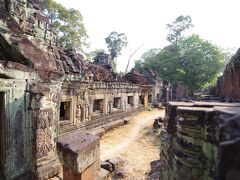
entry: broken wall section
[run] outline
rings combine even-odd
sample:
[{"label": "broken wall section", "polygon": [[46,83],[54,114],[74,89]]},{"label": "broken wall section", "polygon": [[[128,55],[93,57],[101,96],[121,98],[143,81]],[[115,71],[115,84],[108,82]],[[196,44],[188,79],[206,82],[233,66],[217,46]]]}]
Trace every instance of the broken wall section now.
[{"label": "broken wall section", "polygon": [[224,71],[223,76],[218,79],[217,86],[217,94],[222,97],[225,98],[236,99],[240,100],[240,49],[238,49],[238,50],[234,56],[231,59],[227,65]]},{"label": "broken wall section", "polygon": [[[162,133],[161,148],[160,157],[161,161],[160,178],[164,180],[183,179],[196,179],[200,180],[211,179],[232,179],[239,176],[240,168],[238,155],[239,155],[240,129],[239,123],[240,123],[239,115],[240,109],[240,104],[196,102],[192,103],[174,102],[169,102],[167,108],[165,122],[165,128]],[[236,154],[236,158],[232,158],[232,154]]]}]

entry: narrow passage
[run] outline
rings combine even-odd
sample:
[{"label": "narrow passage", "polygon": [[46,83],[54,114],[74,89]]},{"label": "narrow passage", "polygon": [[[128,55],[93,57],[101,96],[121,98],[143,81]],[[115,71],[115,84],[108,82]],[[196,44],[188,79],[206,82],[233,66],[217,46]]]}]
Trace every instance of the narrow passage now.
[{"label": "narrow passage", "polygon": [[119,158],[124,160],[124,165],[123,170],[127,180],[130,178],[144,179],[145,173],[150,171],[150,162],[159,159],[160,143],[160,138],[158,133],[154,132],[152,126],[155,118],[164,116],[164,110],[153,110],[149,111],[142,112],[132,117],[129,124],[116,128],[111,131],[107,132],[101,139],[100,144],[100,155],[102,161],[113,158]]}]

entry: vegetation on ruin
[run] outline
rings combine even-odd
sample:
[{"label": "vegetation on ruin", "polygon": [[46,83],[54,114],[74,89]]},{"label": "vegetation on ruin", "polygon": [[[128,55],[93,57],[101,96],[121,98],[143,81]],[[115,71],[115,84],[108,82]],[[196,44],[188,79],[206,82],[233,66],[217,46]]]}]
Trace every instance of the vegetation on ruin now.
[{"label": "vegetation on ruin", "polygon": [[164,80],[166,80],[173,84],[183,83],[193,92],[202,88],[216,81],[216,79],[222,69],[224,65],[224,54],[220,48],[210,42],[203,39],[198,35],[194,34],[186,37],[182,36],[183,32],[193,26],[191,23],[191,18],[188,16],[179,16],[171,25],[167,24],[167,29],[169,29],[169,33],[167,38],[171,44],[167,46],[160,50],[158,49],[152,49],[147,52],[143,54],[142,58],[136,62],[135,66],[138,67],[142,66],[149,67],[158,72],[159,76]]},{"label": "vegetation on ruin", "polygon": [[88,47],[88,43],[87,40],[88,36],[83,22],[83,18],[81,14],[78,10],[71,8],[69,9],[58,3],[53,0],[45,0],[41,1],[41,12],[49,18],[52,26],[58,35],[58,43],[63,45],[65,48],[70,49],[74,48],[79,51],[84,52],[84,47]]},{"label": "vegetation on ruin", "polygon": [[127,38],[125,34],[126,33],[117,33],[116,31],[112,31],[114,32],[111,32],[109,36],[105,38],[105,39],[107,46],[109,52],[112,60],[113,60],[121,54],[121,50],[125,47],[127,46],[128,42],[127,43]]}]

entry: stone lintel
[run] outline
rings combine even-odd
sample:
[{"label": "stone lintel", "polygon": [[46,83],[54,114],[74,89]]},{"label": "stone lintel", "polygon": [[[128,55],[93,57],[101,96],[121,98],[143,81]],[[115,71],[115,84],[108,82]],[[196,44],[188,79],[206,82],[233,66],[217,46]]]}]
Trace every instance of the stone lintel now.
[{"label": "stone lintel", "polygon": [[225,113],[233,115],[236,114],[240,114],[240,107],[214,107],[214,110],[222,113]]},{"label": "stone lintel", "polygon": [[99,161],[100,152],[99,137],[93,135],[89,133],[81,131],[79,131],[60,137],[58,140],[57,144],[58,152],[60,159],[60,160],[63,164],[65,166],[72,169],[74,173],[79,174],[86,170],[87,168],[97,161]]}]

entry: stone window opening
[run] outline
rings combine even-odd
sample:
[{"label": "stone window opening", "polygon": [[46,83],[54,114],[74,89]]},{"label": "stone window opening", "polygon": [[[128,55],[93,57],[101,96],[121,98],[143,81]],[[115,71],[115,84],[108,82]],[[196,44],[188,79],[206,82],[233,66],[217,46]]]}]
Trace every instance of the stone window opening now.
[{"label": "stone window opening", "polygon": [[133,96],[128,96],[128,106],[133,106],[134,105],[133,100]]},{"label": "stone window opening", "polygon": [[144,105],[144,96],[140,95],[142,96],[139,96],[139,103],[140,105]]},{"label": "stone window opening", "polygon": [[160,102],[160,94],[158,92],[157,97],[157,102]]},{"label": "stone window opening", "polygon": [[113,108],[116,109],[121,109],[121,98],[119,97],[115,97],[113,103]]},{"label": "stone window opening", "polygon": [[103,113],[103,99],[96,99],[95,101],[94,99],[93,106],[93,112],[96,113]]},{"label": "stone window opening", "polygon": [[148,103],[152,103],[152,95],[148,95]]},{"label": "stone window opening", "polygon": [[5,100],[5,94],[4,92],[0,92],[0,179],[3,178],[3,174],[5,161],[6,154],[5,151],[5,127],[4,129],[6,120],[5,117],[5,105],[6,107]]},{"label": "stone window opening", "polygon": [[60,121],[70,121],[70,117],[71,103],[70,101],[65,101],[67,102],[61,102],[60,107],[60,119],[59,117]]}]

